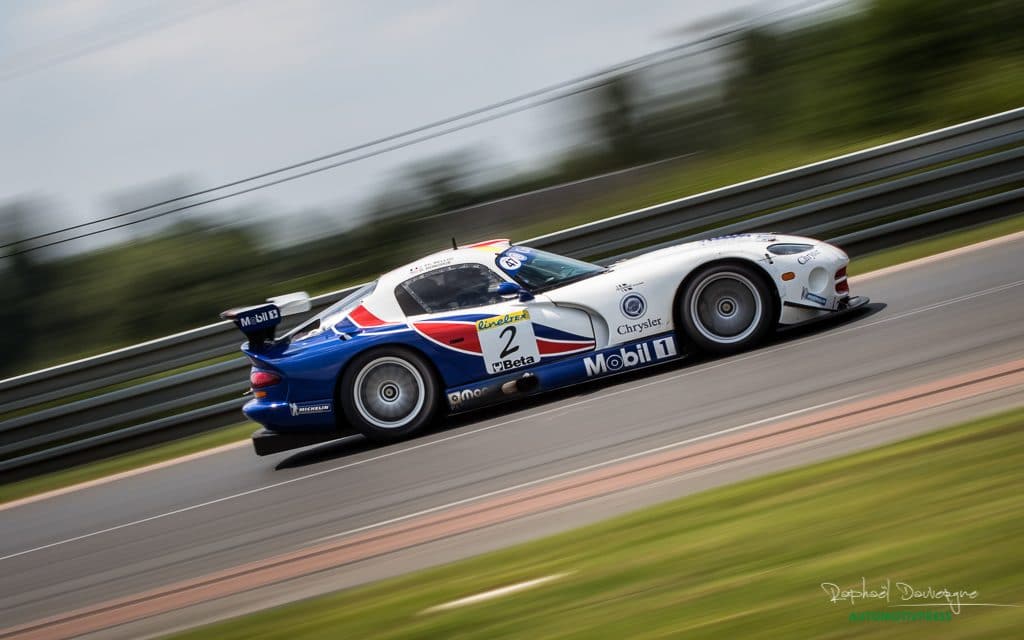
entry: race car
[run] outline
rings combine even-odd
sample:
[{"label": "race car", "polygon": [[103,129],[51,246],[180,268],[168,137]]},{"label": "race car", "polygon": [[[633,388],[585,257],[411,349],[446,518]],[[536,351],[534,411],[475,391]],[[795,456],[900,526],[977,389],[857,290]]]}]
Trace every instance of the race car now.
[{"label": "race car", "polygon": [[867,304],[865,297],[851,297],[846,272],[849,257],[839,248],[813,239],[758,232],[676,245],[603,266],[496,239],[442,251],[384,274],[282,336],[274,336],[282,316],[309,311],[309,297],[301,293],[269,299],[267,303],[223,312],[249,339],[241,348],[251,361],[251,399],[243,406],[245,415],[264,427],[252,435],[257,455],[264,455],[359,433],[382,443],[405,438],[429,425],[441,412],[455,413],[678,359],[689,353],[727,354],[750,348],[781,326],[803,323]]}]

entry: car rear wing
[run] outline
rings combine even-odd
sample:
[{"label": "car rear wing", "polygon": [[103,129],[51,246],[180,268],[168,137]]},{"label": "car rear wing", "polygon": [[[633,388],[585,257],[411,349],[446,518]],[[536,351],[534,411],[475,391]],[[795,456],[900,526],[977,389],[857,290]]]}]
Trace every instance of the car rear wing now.
[{"label": "car rear wing", "polygon": [[306,292],[298,292],[270,298],[264,304],[230,309],[221,313],[219,317],[232,321],[249,340],[249,348],[254,352],[258,352],[274,341],[276,327],[284,316],[306,313],[312,308],[310,298]]}]

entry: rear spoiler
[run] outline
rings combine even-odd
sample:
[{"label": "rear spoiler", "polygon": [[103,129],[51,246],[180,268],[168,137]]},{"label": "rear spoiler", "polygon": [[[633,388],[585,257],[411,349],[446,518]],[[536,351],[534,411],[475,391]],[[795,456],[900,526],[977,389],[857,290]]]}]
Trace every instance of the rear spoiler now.
[{"label": "rear spoiler", "polygon": [[284,316],[299,314],[307,312],[311,309],[311,300],[306,292],[298,292],[270,298],[264,304],[230,309],[219,314],[222,319],[231,320],[248,339],[250,349],[255,352],[261,351],[269,343],[273,342],[276,327]]}]

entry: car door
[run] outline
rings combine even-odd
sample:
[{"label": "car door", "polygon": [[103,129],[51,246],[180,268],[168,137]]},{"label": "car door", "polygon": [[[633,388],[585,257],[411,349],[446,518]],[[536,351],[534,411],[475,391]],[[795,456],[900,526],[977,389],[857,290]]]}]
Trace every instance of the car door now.
[{"label": "car door", "polygon": [[495,291],[500,283],[507,282],[494,271],[481,264],[471,263],[444,267],[411,277],[396,287],[395,296],[414,330],[438,349],[438,365],[450,386],[525,370],[545,362],[592,350],[594,346],[594,333],[588,314],[580,310],[560,308],[543,296],[524,301],[515,296],[503,296]]}]

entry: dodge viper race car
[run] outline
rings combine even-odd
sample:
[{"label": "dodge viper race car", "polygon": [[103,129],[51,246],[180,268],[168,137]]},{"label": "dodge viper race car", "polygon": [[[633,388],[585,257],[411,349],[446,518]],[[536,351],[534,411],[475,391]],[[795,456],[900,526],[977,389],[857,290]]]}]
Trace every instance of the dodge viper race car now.
[{"label": "dodge viper race car", "polygon": [[850,296],[846,273],[848,257],[841,249],[813,239],[773,234],[746,234],[687,243],[655,251],[605,267],[498,240],[445,250],[384,274],[283,336],[274,337],[282,316],[310,310],[309,298],[300,293],[271,299],[265,304],[226,311],[221,316],[232,320],[249,339],[242,349],[253,364],[250,379],[253,395],[243,413],[264,427],[252,436],[257,454],[262,455],[359,433],[377,441],[393,441],[419,431],[441,412],[457,412],[677,359],[689,352],[729,353],[752,347],[779,326],[801,323],[866,304],[867,298]]}]

